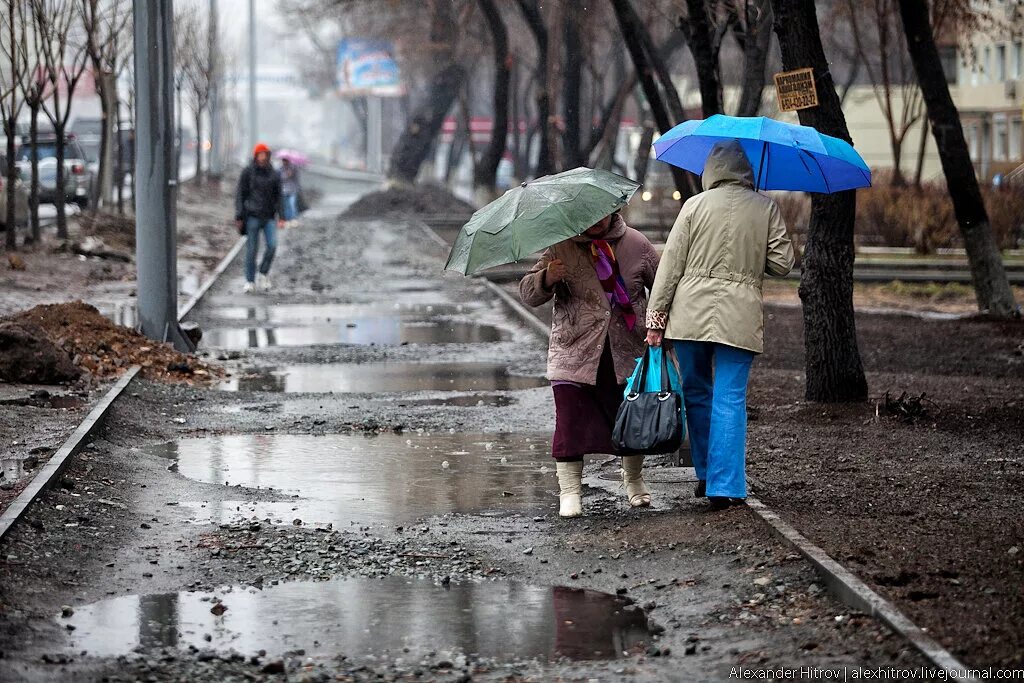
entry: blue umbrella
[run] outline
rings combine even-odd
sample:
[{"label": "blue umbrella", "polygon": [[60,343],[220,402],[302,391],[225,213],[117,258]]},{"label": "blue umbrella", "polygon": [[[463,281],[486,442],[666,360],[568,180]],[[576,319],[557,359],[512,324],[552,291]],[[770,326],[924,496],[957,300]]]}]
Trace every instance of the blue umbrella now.
[{"label": "blue umbrella", "polygon": [[703,173],[706,160],[716,142],[737,138],[746,153],[754,171],[756,190],[785,190],[830,193],[870,186],[871,172],[865,162],[849,143],[837,138],[822,134],[810,127],[781,122],[765,117],[736,117],[724,115],[714,115],[706,119],[686,121],[669,130],[654,143],[656,158],[699,175]]}]

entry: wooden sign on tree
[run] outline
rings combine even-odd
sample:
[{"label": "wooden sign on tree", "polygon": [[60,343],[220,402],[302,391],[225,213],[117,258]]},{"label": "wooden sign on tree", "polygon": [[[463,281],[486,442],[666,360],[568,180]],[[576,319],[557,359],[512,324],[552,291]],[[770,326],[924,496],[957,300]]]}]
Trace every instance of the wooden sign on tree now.
[{"label": "wooden sign on tree", "polygon": [[774,79],[780,111],[793,111],[815,107],[819,104],[816,86],[812,68],[804,68],[795,70],[774,74]]}]

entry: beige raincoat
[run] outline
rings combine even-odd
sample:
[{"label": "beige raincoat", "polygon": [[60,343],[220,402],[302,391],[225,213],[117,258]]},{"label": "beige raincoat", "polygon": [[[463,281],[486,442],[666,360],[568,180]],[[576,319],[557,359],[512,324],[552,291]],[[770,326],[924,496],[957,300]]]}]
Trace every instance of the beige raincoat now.
[{"label": "beige raincoat", "polygon": [[665,338],[716,342],[759,353],[763,351],[762,281],[765,274],[785,276],[794,266],[794,253],[779,207],[772,199],[753,190],[753,173],[749,162],[737,140],[717,143],[707,160],[702,180],[704,192],[688,200],[682,208],[669,235],[649,300],[647,324],[650,329],[665,329]]}]

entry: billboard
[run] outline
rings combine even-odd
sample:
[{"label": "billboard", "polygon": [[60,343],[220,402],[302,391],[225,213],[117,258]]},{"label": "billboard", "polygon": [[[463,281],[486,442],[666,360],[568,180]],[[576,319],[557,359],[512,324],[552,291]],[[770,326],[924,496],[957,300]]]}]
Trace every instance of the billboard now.
[{"label": "billboard", "polygon": [[339,95],[348,97],[363,96],[393,97],[403,95],[404,91],[398,66],[393,56],[394,52],[393,46],[389,41],[368,39],[350,39],[339,41],[336,60],[336,78]]}]

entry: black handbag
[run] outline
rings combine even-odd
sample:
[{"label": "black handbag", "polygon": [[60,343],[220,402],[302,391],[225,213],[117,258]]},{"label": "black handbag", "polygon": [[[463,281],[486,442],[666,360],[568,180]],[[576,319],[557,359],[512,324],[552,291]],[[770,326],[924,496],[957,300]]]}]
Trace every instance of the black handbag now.
[{"label": "black handbag", "polygon": [[682,407],[682,396],[670,388],[667,352],[664,348],[661,354],[661,390],[656,392],[644,392],[650,353],[645,351],[637,378],[618,410],[613,433],[613,442],[621,455],[649,455],[673,453],[679,449],[683,440]]}]

